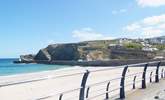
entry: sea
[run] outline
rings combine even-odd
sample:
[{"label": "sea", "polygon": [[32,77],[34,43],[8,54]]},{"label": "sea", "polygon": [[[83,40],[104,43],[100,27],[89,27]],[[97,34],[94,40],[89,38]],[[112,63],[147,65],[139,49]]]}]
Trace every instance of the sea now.
[{"label": "sea", "polygon": [[54,65],[38,64],[16,64],[12,62],[19,59],[15,58],[10,59],[12,58],[9,59],[8,57],[8,59],[4,58],[6,59],[0,59],[0,76],[3,76],[14,75],[28,73],[39,72],[46,71],[55,70],[68,67],[72,67],[73,66],[61,65]]}]

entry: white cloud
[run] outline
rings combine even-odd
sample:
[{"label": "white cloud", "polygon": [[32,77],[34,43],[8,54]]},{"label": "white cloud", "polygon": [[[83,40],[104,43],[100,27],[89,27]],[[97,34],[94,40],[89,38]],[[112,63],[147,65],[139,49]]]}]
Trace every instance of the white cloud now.
[{"label": "white cloud", "polygon": [[146,18],[143,20],[143,23],[149,25],[155,25],[163,23],[165,23],[165,14],[158,16],[154,16]]},{"label": "white cloud", "polygon": [[118,10],[113,10],[112,13],[114,15],[127,12],[127,9],[122,9]]},{"label": "white cloud", "polygon": [[165,23],[163,24],[162,24],[157,28],[164,29],[165,29]]},{"label": "white cloud", "polygon": [[130,25],[129,25],[124,28],[125,30],[132,31],[136,30],[140,28],[140,25],[139,25],[135,23],[134,23]]},{"label": "white cloud", "polygon": [[165,5],[165,0],[137,0],[138,5],[142,6],[143,7],[156,7],[160,6]]},{"label": "white cloud", "polygon": [[112,39],[112,37],[108,36],[104,36],[103,34],[96,32],[91,28],[81,28],[83,29],[75,30],[71,33],[74,35],[72,35],[73,37],[78,39],[80,41],[93,40],[99,40]]},{"label": "white cloud", "polygon": [[129,33],[134,34],[132,33],[136,34],[139,33],[139,37],[144,38],[149,37],[153,37],[158,36],[165,35],[165,14],[161,14],[163,15],[149,17],[145,18],[142,20],[138,21],[126,26],[123,28],[126,33],[127,31],[129,35]]}]

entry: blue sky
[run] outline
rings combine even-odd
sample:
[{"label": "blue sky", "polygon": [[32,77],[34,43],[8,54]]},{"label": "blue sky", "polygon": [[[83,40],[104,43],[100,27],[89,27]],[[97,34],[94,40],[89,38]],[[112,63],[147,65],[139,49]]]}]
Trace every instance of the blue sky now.
[{"label": "blue sky", "polygon": [[165,35],[165,0],[1,0],[0,3],[0,50],[0,58],[9,57],[18,57],[22,54],[32,53],[36,53],[39,49],[45,47],[51,43],[58,43],[75,42],[87,40],[104,39],[109,39],[121,37],[128,37],[132,38],[143,37],[151,37],[156,36]]}]

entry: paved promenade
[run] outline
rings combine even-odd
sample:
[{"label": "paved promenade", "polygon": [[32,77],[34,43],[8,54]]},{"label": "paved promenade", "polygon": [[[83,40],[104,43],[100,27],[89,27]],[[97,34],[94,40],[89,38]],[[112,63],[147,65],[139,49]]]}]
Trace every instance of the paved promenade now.
[{"label": "paved promenade", "polygon": [[145,89],[138,89],[133,92],[134,93],[127,94],[126,99],[127,100],[165,100],[165,79],[161,79],[159,83],[151,83],[147,84],[147,88]]}]

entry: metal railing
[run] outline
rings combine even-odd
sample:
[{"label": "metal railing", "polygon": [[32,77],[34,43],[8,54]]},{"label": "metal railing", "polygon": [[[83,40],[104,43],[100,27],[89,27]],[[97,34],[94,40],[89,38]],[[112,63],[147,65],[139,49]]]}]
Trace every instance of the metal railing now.
[{"label": "metal railing", "polygon": [[[125,87],[128,86],[132,85],[132,89],[135,89],[136,87],[136,83],[142,82],[141,83],[141,88],[144,89],[147,87],[146,84],[146,76],[147,68],[152,66],[148,66],[151,64],[156,64],[156,70],[149,70],[147,71],[151,71],[149,79],[151,84],[152,80],[152,78],[155,77],[155,82],[158,83],[159,81],[159,69],[161,62],[165,62],[165,61],[154,61],[152,62],[142,63],[126,65],[124,66],[120,66],[113,68],[108,68],[92,70],[93,71],[86,70],[86,72],[84,74],[82,79],[80,88],[78,88],[79,90],[79,100],[91,100],[100,96],[105,95],[105,99],[108,100],[110,98],[109,93],[120,90],[119,95],[120,100],[125,98]],[[110,70],[119,69],[119,68],[123,68],[122,74],[121,77],[118,77],[113,79],[107,80],[100,82],[95,83],[90,85],[86,85],[87,83],[88,77],[90,73],[100,72],[102,71],[106,71]],[[89,97],[89,92],[91,87],[94,86],[102,84],[105,83],[107,84],[106,87],[98,90],[96,91],[105,90],[105,92],[95,95],[91,97]],[[138,72],[133,74],[127,75],[126,74],[129,67],[136,67],[139,66],[144,66],[143,72]],[[109,87],[112,81],[116,81],[114,80],[120,80],[120,87],[110,90],[109,91]],[[125,78],[129,77],[133,76],[134,76],[133,81],[132,83],[126,84],[125,83]],[[63,95],[64,97],[65,93],[69,93],[70,91],[69,92],[61,93],[49,96],[50,97],[56,96],[59,95],[59,100],[63,100]],[[165,70],[163,69],[162,69],[160,74],[162,79],[163,78],[165,77]],[[138,80],[137,79],[137,75],[142,75],[142,78]],[[38,98],[35,100],[41,100],[44,98]],[[153,71],[155,71],[155,75],[153,77]],[[73,89],[76,91],[77,91],[77,89]]]},{"label": "metal railing", "polygon": [[[88,70],[81,72],[69,74],[57,76],[52,76],[51,79],[53,79],[65,77],[78,75],[82,74],[83,76],[81,80],[81,84],[80,87],[70,90],[58,93],[52,93],[42,97],[38,97],[34,99],[37,100],[42,100],[47,99],[53,97],[58,97],[58,100],[64,100],[63,97],[67,94],[69,93],[78,91],[79,93],[79,100],[91,100],[100,96],[105,95],[105,98],[106,100],[110,98],[109,93],[111,93],[115,91],[119,91],[119,97],[120,99],[124,99],[126,94],[125,87],[130,86],[132,86],[132,89],[135,89],[137,83],[141,82],[141,88],[143,89],[147,88],[146,83],[146,75],[147,71],[150,71],[149,76],[149,81],[150,83],[153,82],[153,77],[155,78],[155,82],[158,83],[160,78],[165,78],[165,71],[163,68],[160,72],[159,70],[161,63],[161,62],[165,62],[165,61],[154,61],[152,62],[142,63],[126,65],[122,66],[115,67],[111,67],[100,69],[92,70],[90,71]],[[87,82],[88,78],[91,73],[95,73],[103,71],[106,71],[118,69],[123,67],[122,74],[120,77],[117,77],[112,79],[106,80],[88,85]],[[2,84],[0,86],[1,87],[13,85],[27,83],[39,81],[50,79],[50,77],[45,77],[43,78],[34,79],[28,80],[25,81],[25,80],[17,82],[10,82]],[[106,84],[106,87],[98,90],[96,91],[105,90],[105,92],[89,97],[89,92],[92,86],[100,85],[101,84]],[[138,72],[131,74],[127,75],[128,68],[135,67],[140,67],[138,66],[142,67],[143,65],[143,70],[142,72]],[[119,87],[109,90],[111,82],[118,80],[120,81]],[[125,83],[126,78],[133,77],[133,79],[129,84],[125,84]],[[157,68],[154,70],[147,70],[148,67],[152,67],[149,65],[153,65],[153,64],[157,66],[151,66]],[[137,81],[137,76],[140,75],[141,75],[141,79],[138,79]],[[155,75],[154,73],[155,70]]]}]

